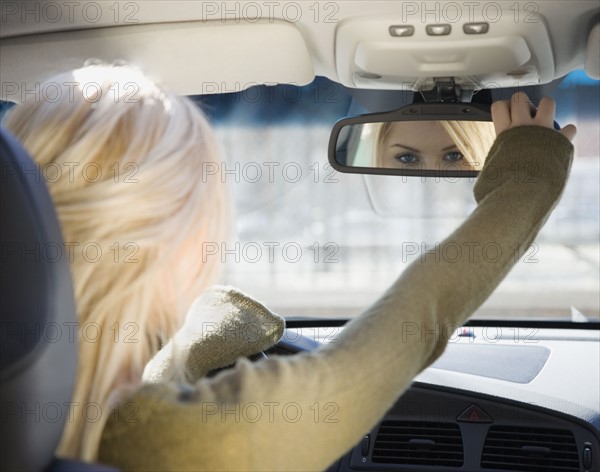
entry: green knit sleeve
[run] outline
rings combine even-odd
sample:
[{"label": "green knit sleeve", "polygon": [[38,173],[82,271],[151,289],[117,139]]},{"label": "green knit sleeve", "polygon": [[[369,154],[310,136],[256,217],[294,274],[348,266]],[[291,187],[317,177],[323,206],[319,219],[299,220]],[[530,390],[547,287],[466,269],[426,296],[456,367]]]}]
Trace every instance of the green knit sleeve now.
[{"label": "green knit sleeve", "polygon": [[[571,166],[574,148],[569,140],[554,130],[538,126],[523,126],[510,129],[500,134],[495,141],[490,151],[474,189],[475,200],[479,203],[494,190],[499,190],[503,185],[512,183],[521,186],[539,184],[548,186],[551,194],[555,197],[561,194],[566,181],[565,177]],[[525,186],[523,192],[528,191]],[[552,201],[553,197],[546,200]]]}]

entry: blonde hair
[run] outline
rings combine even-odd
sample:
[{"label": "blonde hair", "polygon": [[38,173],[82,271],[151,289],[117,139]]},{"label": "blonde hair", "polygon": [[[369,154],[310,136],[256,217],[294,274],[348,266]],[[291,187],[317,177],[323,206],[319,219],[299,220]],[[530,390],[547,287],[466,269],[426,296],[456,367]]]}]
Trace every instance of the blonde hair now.
[{"label": "blonde hair", "polygon": [[456,145],[461,153],[474,169],[481,169],[486,158],[496,138],[495,128],[492,122],[468,121],[440,121],[442,127],[448,134]]},{"label": "blonde hair", "polygon": [[[493,144],[496,137],[495,129],[492,122],[468,121],[438,121],[442,129],[446,131],[456,145],[460,152],[471,167],[480,170]],[[393,122],[377,124],[378,128],[375,137],[374,155],[376,164],[381,165],[380,158],[380,153],[378,148],[390,131]]]},{"label": "blonde hair", "polygon": [[46,179],[69,251],[79,325],[79,362],[73,405],[58,451],[59,455],[87,460],[95,460],[102,430],[109,413],[111,395],[121,386],[139,383],[144,366],[165,341],[182,325],[184,316],[192,302],[206,287],[214,282],[220,267],[216,258],[202,259],[203,241],[225,241],[229,227],[230,209],[226,189],[216,174],[207,178],[206,165],[219,159],[218,149],[211,126],[196,105],[185,97],[179,97],[158,86],[136,69],[122,66],[95,65],[58,75],[47,81],[40,89],[52,92],[52,96],[34,98],[13,108],[3,124],[21,141],[37,163]]}]

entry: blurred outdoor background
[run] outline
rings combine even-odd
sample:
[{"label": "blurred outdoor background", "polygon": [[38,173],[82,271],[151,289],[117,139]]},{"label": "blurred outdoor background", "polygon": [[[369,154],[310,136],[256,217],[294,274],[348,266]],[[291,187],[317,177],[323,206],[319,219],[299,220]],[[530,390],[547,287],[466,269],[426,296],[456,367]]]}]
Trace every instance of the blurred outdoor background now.
[{"label": "blurred outdoor background", "polygon": [[[300,88],[277,86],[218,96],[200,98],[201,105],[217,126],[218,137],[227,159],[220,170],[234,192],[237,217],[236,231],[231,242],[210,257],[220,257],[226,266],[224,282],[238,287],[259,299],[284,316],[350,317],[357,315],[378,297],[422,251],[442,241],[475,207],[472,195],[473,180],[450,181],[390,176],[364,176],[334,172],[327,162],[327,147],[332,123],[348,114],[361,111],[342,88],[322,78],[309,86]],[[575,143],[576,155],[569,183],[561,201],[534,244],[493,295],[474,316],[499,318],[514,317],[571,318],[572,307],[590,318],[600,317],[600,162],[599,83],[576,71],[551,92],[557,102],[557,121],[562,124],[575,123],[579,130]]]}]

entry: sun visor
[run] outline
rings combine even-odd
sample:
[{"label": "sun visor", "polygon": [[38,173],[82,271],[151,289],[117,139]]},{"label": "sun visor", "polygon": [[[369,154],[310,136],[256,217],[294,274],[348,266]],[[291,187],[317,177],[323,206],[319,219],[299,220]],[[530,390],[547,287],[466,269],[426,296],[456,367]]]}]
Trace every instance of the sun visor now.
[{"label": "sun visor", "polygon": [[596,80],[600,79],[600,23],[597,23],[589,35],[585,63],[585,70],[589,77]]},{"label": "sun visor", "polygon": [[521,12],[520,22],[514,20],[519,11],[498,9],[491,13],[489,8],[484,12],[472,12],[468,15],[444,15],[441,22],[423,22],[420,16],[411,17],[407,15],[363,18],[356,18],[342,22],[336,30],[336,66],[341,82],[348,87],[410,90],[427,89],[428,81],[435,77],[453,77],[458,84],[473,84],[475,89],[534,85],[551,82],[554,78],[555,69],[550,39],[543,19],[533,12]]},{"label": "sun visor", "polygon": [[238,92],[254,85],[283,83],[305,85],[313,81],[315,74],[310,55],[303,37],[294,25],[281,21],[261,21],[254,24],[216,21],[210,22],[197,21],[146,25],[132,25],[2,38],[0,50],[1,99],[20,102],[27,91],[38,94],[39,81],[59,72],[80,67],[89,59],[98,59],[108,63],[124,61],[132,65],[138,65],[151,77],[183,95]]}]

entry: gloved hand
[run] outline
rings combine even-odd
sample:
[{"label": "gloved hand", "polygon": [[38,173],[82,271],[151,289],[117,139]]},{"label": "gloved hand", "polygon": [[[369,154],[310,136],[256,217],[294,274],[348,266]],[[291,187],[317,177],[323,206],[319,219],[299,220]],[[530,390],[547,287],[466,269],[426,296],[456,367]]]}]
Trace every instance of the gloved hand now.
[{"label": "gloved hand", "polygon": [[182,382],[193,383],[214,369],[226,367],[233,364],[239,357],[244,357],[261,352],[272,346],[282,337],[285,326],[284,319],[273,313],[254,299],[233,288],[216,286],[208,289],[194,302],[188,312],[183,326],[165,346],[147,363],[141,380],[147,383],[170,382]]}]

